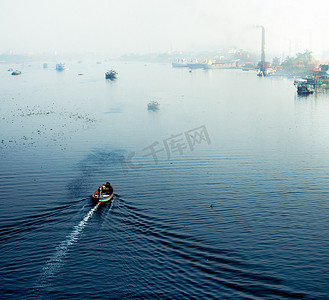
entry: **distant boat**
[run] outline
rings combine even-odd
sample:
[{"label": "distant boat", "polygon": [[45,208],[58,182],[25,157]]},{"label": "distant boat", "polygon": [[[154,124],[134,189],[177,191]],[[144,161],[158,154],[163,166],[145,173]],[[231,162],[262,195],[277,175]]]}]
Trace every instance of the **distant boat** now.
[{"label": "distant boat", "polygon": [[297,94],[300,95],[307,95],[312,94],[314,93],[313,86],[313,85],[308,83],[307,79],[303,79],[299,80],[295,80],[294,83],[294,84],[297,88]]},{"label": "distant boat", "polygon": [[204,68],[205,63],[201,63],[197,61],[199,60],[196,59],[195,60],[191,60],[188,64],[187,62],[187,66],[191,69],[199,69]]},{"label": "distant boat", "polygon": [[60,63],[56,64],[56,70],[58,71],[62,71],[66,70],[66,66],[65,63]]},{"label": "distant boat", "polygon": [[298,86],[300,87],[297,87],[297,94],[300,95],[307,95],[312,94],[315,92],[309,88],[311,87],[302,86]]},{"label": "distant boat", "polygon": [[229,69],[236,68],[236,62],[234,61],[213,61],[215,62],[210,61],[209,63],[204,64],[204,68],[207,69]]},{"label": "distant boat", "polygon": [[172,67],[177,68],[184,67],[188,67],[187,63],[185,59],[178,59],[174,62],[172,62]]},{"label": "distant boat", "polygon": [[21,75],[21,71],[15,70],[17,71],[14,71],[10,74],[13,75]]},{"label": "distant boat", "polygon": [[106,183],[99,187],[92,195],[92,201],[95,203],[104,203],[109,201],[113,198],[114,194],[114,190],[110,183],[108,182],[106,182]]},{"label": "distant boat", "polygon": [[116,71],[112,70],[109,71],[105,73],[105,77],[106,79],[110,79],[112,80],[118,78],[118,73]]},{"label": "distant boat", "polygon": [[48,68],[48,64],[46,63],[44,63],[43,66],[43,68]]},{"label": "distant boat", "polygon": [[158,101],[150,101],[152,102],[148,103],[148,110],[152,110],[155,111],[160,109],[160,105]]}]

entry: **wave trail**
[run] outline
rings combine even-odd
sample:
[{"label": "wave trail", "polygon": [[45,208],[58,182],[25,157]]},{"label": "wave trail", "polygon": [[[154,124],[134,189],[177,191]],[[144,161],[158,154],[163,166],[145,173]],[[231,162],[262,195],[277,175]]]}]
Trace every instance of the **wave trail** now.
[{"label": "wave trail", "polygon": [[41,287],[45,287],[50,279],[56,275],[63,264],[63,260],[67,254],[69,247],[77,241],[82,231],[86,226],[88,221],[97,209],[99,205],[98,203],[96,206],[92,208],[78,225],[74,227],[72,232],[67,236],[65,240],[61,242],[59,246],[56,248],[56,252],[49,260],[43,268],[42,271],[38,286]]}]

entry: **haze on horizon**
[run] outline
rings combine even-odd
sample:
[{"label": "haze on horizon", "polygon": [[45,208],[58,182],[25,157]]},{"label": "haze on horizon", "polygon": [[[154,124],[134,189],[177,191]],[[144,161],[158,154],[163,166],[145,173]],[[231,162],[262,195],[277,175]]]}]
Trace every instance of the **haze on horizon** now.
[{"label": "haze on horizon", "polygon": [[48,0],[0,0],[0,54],[12,50],[16,53],[41,53],[57,51],[59,53],[94,53],[111,56],[127,53],[142,53],[174,51],[214,51],[222,48],[237,47],[256,52],[260,52],[260,30],[255,28],[258,23],[266,28],[266,50],[271,55],[293,55],[308,49],[322,59],[325,51],[329,57],[329,19],[327,15],[329,3],[323,0],[313,0],[311,6],[309,1],[281,0],[220,1],[212,0],[124,0],[120,1],[108,0]]}]

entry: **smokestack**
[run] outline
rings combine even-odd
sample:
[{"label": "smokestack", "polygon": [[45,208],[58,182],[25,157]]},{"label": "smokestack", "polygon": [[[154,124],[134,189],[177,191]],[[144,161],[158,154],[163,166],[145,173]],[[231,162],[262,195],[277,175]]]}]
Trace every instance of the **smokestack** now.
[{"label": "smokestack", "polygon": [[261,64],[264,65],[266,60],[265,53],[265,30],[264,26],[260,25],[254,25],[255,28],[261,28],[262,30],[262,36],[261,53]]},{"label": "smokestack", "polygon": [[262,40],[261,55],[261,62],[264,66],[265,64],[265,30],[263,26],[259,26],[262,28]]}]

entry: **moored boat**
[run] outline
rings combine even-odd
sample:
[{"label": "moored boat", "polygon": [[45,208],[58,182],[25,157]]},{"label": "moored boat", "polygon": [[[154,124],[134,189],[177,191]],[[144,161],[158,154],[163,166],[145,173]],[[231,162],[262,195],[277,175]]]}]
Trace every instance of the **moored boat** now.
[{"label": "moored boat", "polygon": [[118,73],[116,71],[112,70],[109,71],[105,73],[105,78],[108,79],[114,79],[118,78]]},{"label": "moored boat", "polygon": [[209,61],[208,63],[204,64],[204,68],[207,69],[232,69],[237,67],[236,61]]},{"label": "moored boat", "polygon": [[300,95],[309,95],[314,93],[313,85],[308,83],[306,79],[299,79],[301,80],[296,80],[295,79],[294,84],[297,88],[297,94]]},{"label": "moored boat", "polygon": [[99,187],[92,195],[92,201],[96,203],[104,203],[109,201],[112,199],[113,199],[114,194],[114,190],[110,183],[108,182],[106,182],[106,183]]},{"label": "moored boat", "polygon": [[309,95],[314,93],[315,92],[308,87],[302,86],[300,87],[298,87],[297,90],[298,95]]},{"label": "moored boat", "polygon": [[199,60],[195,59],[195,60],[192,59],[188,64],[187,62],[187,66],[191,69],[200,69],[204,68],[205,63],[201,63],[197,61]]}]

